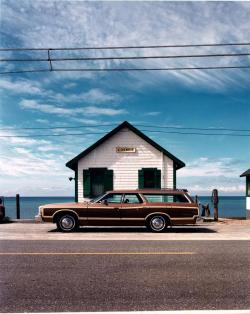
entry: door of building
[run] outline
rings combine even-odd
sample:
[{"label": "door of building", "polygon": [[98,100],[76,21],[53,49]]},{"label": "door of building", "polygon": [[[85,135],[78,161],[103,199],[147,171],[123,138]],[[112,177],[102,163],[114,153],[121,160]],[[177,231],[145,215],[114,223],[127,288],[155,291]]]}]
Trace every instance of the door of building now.
[{"label": "door of building", "polygon": [[104,189],[105,171],[107,169],[99,168],[101,169],[95,168],[97,169],[92,169],[90,170],[91,182],[91,195],[94,197],[104,194]]}]

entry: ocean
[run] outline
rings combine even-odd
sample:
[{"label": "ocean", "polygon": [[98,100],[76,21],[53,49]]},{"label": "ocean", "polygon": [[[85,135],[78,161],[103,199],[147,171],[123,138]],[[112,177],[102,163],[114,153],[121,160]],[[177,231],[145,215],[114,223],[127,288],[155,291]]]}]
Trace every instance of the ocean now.
[{"label": "ocean", "polygon": [[[74,202],[74,197],[20,197],[20,214],[21,218],[26,219],[33,219],[38,212],[38,206],[45,204],[55,203]],[[246,200],[244,196],[221,196],[219,199],[219,217],[229,218],[236,217],[245,217],[245,204]],[[6,211],[6,216],[12,218],[16,218],[16,208],[15,197],[5,197],[4,199]],[[201,196],[199,199],[200,203],[205,204],[209,203],[210,207],[211,215],[213,215],[213,207],[210,201],[210,197],[205,196]]]}]

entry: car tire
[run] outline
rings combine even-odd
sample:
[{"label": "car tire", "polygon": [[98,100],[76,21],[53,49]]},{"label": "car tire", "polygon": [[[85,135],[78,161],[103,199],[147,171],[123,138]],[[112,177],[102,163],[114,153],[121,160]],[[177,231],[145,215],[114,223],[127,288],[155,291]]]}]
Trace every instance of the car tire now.
[{"label": "car tire", "polygon": [[150,231],[155,232],[161,232],[165,231],[169,224],[169,220],[165,217],[162,215],[154,215],[148,219],[147,226]]},{"label": "car tire", "polygon": [[62,231],[63,232],[71,232],[75,231],[78,227],[78,222],[76,217],[74,216],[76,215],[69,214],[66,214],[59,216],[56,222],[58,230]]}]

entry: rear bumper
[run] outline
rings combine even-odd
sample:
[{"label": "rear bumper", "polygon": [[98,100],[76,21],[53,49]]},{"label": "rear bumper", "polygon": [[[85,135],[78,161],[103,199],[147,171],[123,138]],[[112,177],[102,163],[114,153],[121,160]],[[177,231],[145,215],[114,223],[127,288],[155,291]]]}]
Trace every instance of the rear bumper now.
[{"label": "rear bumper", "polygon": [[173,218],[171,219],[172,225],[182,225],[191,224],[195,224],[197,219],[200,216],[196,215],[195,216],[188,218]]}]

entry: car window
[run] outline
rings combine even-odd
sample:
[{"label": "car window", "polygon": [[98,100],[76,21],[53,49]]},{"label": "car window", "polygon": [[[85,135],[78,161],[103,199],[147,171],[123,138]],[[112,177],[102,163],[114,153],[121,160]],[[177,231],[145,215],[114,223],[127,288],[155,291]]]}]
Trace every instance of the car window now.
[{"label": "car window", "polygon": [[142,201],[138,195],[139,194],[125,194],[124,196],[123,203],[130,204],[135,204],[142,203]]},{"label": "car window", "polygon": [[123,194],[108,194],[103,198],[100,200],[103,201],[105,200],[109,203],[121,203],[122,195]]},{"label": "car window", "polygon": [[188,203],[188,201],[184,195],[180,194],[155,194],[151,193],[149,194],[144,194],[144,196],[147,200],[147,201],[151,203],[156,202],[163,203],[167,202],[168,203],[184,203],[182,202]]},{"label": "car window", "polygon": [[188,199],[183,195],[182,194],[178,194],[174,196],[174,202],[179,203],[189,203]]},{"label": "car window", "polygon": [[173,197],[169,196],[170,195],[154,194],[143,194],[144,196],[147,200],[147,201],[151,203],[156,202],[171,202],[173,201]]}]

